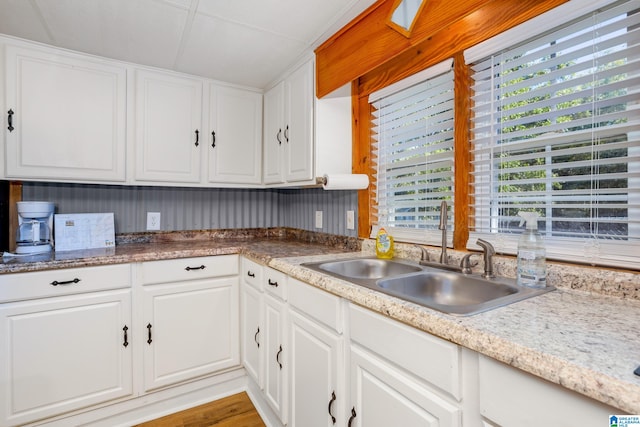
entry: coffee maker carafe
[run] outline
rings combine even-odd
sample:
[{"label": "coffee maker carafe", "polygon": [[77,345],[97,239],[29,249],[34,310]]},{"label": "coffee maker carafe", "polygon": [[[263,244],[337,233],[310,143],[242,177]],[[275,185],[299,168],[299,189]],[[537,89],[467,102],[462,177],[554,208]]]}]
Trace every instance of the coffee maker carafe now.
[{"label": "coffee maker carafe", "polygon": [[39,202],[17,202],[18,222],[18,229],[16,235],[16,253],[21,254],[29,254],[50,252],[53,247],[53,224],[54,204],[49,202]]}]

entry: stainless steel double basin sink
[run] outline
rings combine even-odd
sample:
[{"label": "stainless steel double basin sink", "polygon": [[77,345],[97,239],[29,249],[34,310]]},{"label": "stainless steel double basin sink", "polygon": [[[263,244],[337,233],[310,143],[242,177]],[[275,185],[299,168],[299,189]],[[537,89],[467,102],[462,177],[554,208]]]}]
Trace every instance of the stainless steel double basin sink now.
[{"label": "stainless steel double basin sink", "polygon": [[503,306],[548,292],[556,288],[550,287],[540,289],[518,286],[514,279],[502,278],[488,279],[478,276],[437,269],[402,260],[388,260],[373,258],[355,258],[350,259],[308,263],[302,264],[302,266],[405,300],[452,315],[468,316]]}]

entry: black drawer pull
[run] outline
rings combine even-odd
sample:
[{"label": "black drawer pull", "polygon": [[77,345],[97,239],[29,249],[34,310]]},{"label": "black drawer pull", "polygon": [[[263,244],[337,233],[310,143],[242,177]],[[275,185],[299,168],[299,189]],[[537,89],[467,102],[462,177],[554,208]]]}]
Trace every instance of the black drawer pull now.
[{"label": "black drawer pull", "polygon": [[186,271],[197,270],[204,270],[206,268],[205,265],[201,265],[198,267],[191,267],[187,266],[185,269]]},{"label": "black drawer pull", "polygon": [[328,405],[328,412],[332,420],[333,425],[334,424],[336,423],[336,419],[334,415],[332,413],[332,406],[336,399],[335,391],[333,391],[331,397],[331,399]]},{"label": "black drawer pull", "polygon": [[282,352],[283,351],[282,346],[280,346],[276,356],[276,360],[278,364],[280,369],[282,369],[282,364],[279,359]]},{"label": "black drawer pull", "polygon": [[278,282],[276,281],[271,281],[271,279],[268,279],[268,284],[271,286],[278,287]]},{"label": "black drawer pull", "polygon": [[8,128],[9,132],[12,132],[14,130],[12,117],[15,114],[11,108],[8,112],[8,117],[7,121],[8,123]]},{"label": "black drawer pull", "polygon": [[81,280],[82,279],[75,278],[72,280],[64,281],[58,282],[60,281],[54,281],[50,283],[51,285],[56,286],[61,285],[76,284],[80,282]]},{"label": "black drawer pull", "polygon": [[150,345],[152,342],[152,333],[151,328],[152,330],[152,326],[150,323],[146,326],[148,330],[148,338],[147,343]]},{"label": "black drawer pull", "polygon": [[126,347],[127,347],[129,343],[128,342],[128,338],[127,334],[128,328],[126,325],[123,327],[124,335],[124,339],[123,346]]},{"label": "black drawer pull", "polygon": [[248,271],[247,274],[249,277],[255,278],[255,273],[253,273],[250,271]]},{"label": "black drawer pull", "polygon": [[195,146],[198,147],[199,145],[199,130],[196,129],[195,132],[195,137],[196,135],[195,142]]},{"label": "black drawer pull", "polygon": [[356,417],[356,413],[355,408],[352,408],[351,415],[348,421],[348,427],[351,427],[351,425],[353,421]]},{"label": "black drawer pull", "polygon": [[258,348],[260,347],[260,343],[258,342],[257,337],[260,332],[260,328],[258,327],[256,332],[254,336],[254,340],[256,343]]}]

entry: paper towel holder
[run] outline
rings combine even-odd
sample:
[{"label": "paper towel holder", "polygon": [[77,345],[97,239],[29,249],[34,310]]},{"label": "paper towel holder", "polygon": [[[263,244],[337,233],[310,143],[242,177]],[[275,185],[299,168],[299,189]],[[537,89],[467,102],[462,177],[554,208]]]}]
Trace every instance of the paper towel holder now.
[{"label": "paper towel holder", "polygon": [[[334,175],[330,174],[326,174],[321,177],[316,177],[316,185],[322,186],[323,190],[363,190],[368,188],[369,184],[369,179],[367,175],[363,174],[338,174]],[[334,184],[336,179],[343,181],[334,188]],[[330,184],[330,177],[332,179]],[[344,182],[346,179],[347,183]]]}]

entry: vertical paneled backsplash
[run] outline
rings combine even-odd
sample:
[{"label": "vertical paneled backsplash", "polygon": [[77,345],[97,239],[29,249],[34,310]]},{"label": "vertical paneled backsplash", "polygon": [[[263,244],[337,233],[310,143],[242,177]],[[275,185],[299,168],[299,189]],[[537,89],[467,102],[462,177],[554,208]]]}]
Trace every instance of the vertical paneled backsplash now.
[{"label": "vertical paneled backsplash", "polygon": [[[83,213],[114,212],[116,233],[146,231],[146,212],[161,212],[161,230],[181,230],[280,227],[288,227],[356,237],[356,230],[346,230],[346,210],[357,210],[357,191],[327,191],[320,189],[225,189],[157,187],[141,187],[48,183],[23,183],[23,199],[28,201],[39,200],[55,202],[57,213]],[[318,209],[323,211],[323,229],[315,229],[315,213]]]}]

